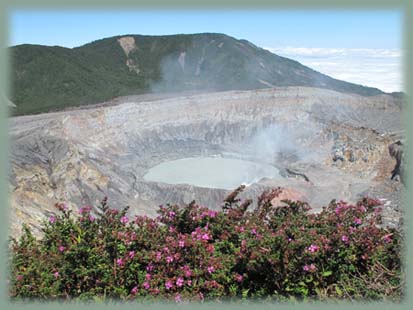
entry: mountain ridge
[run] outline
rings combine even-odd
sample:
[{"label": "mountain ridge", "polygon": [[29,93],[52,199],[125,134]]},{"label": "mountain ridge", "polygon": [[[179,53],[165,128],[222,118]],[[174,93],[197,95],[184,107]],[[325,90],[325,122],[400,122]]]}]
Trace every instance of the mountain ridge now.
[{"label": "mountain ridge", "polygon": [[243,39],[239,40],[224,34],[212,33],[155,36],[130,34],[114,36],[97,40],[72,48],[26,44],[10,47],[12,63],[12,74],[11,78],[12,92],[11,101],[17,106],[11,111],[15,115],[32,114],[101,102],[125,95],[186,91],[211,91],[246,90],[285,86],[304,86],[324,88],[346,93],[352,93],[364,96],[384,94],[381,90],[338,80],[330,77],[305,66],[294,60],[276,55]]}]

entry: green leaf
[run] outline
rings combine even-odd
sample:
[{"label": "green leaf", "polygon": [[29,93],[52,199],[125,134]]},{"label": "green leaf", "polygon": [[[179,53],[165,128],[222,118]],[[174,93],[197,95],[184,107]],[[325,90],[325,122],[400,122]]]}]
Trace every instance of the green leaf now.
[{"label": "green leaf", "polygon": [[335,288],[336,293],[341,297],[343,294],[342,290],[336,285]]},{"label": "green leaf", "polygon": [[244,299],[248,297],[248,295],[249,289],[244,289],[242,292],[242,298],[244,298]]},{"label": "green leaf", "polygon": [[331,275],[332,275],[332,271],[324,271],[322,274],[323,277],[327,277]]},{"label": "green leaf", "polygon": [[235,296],[237,291],[237,286],[233,284],[232,286],[231,284],[229,291],[230,291],[230,295]]},{"label": "green leaf", "polygon": [[313,277],[314,276],[310,275],[306,277],[305,280],[306,283],[311,283],[313,281]]}]

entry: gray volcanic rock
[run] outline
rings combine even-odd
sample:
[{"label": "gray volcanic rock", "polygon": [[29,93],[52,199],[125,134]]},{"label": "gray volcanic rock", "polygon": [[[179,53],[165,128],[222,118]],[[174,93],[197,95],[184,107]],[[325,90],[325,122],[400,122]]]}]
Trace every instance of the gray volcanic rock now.
[{"label": "gray volcanic rock", "polygon": [[[188,203],[193,200],[212,208],[219,208],[228,190],[203,188],[185,184],[176,185],[146,181],[143,177],[149,169],[163,162],[183,158],[205,156],[218,156],[266,163],[277,167],[284,177],[277,179],[263,179],[247,187],[240,197],[255,199],[265,189],[281,186],[287,188],[307,199],[317,209],[335,199],[355,201],[361,193],[379,188],[389,178],[395,162],[388,153],[388,145],[395,141],[395,135],[403,136],[403,128],[400,119],[402,108],[398,99],[385,95],[365,97],[322,89],[299,87],[288,87],[251,91],[235,91],[192,95],[148,101],[142,96],[128,96],[112,105],[37,115],[10,118],[11,168],[9,176],[11,203],[11,234],[18,235],[23,221],[38,230],[39,222],[54,211],[53,205],[57,202],[66,202],[70,208],[76,209],[85,204],[96,205],[104,196],[108,196],[110,205],[119,209],[129,204],[131,214],[147,214],[154,217],[158,205],[169,203]],[[378,198],[386,199],[388,195],[401,195],[402,187],[398,187]]]}]

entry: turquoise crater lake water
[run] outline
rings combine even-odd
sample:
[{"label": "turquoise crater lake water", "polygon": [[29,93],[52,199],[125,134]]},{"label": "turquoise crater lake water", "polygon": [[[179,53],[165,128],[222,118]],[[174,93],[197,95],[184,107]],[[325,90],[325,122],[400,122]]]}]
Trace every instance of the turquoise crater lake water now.
[{"label": "turquoise crater lake water", "polygon": [[243,160],[230,158],[210,157],[198,157],[196,158],[187,158],[165,162],[158,165],[152,168],[144,175],[144,179],[148,181],[161,182],[171,184],[188,184],[200,187],[226,189],[230,190],[235,188],[242,184],[251,184],[256,182],[265,177],[272,178],[280,178],[278,169],[270,165]]}]

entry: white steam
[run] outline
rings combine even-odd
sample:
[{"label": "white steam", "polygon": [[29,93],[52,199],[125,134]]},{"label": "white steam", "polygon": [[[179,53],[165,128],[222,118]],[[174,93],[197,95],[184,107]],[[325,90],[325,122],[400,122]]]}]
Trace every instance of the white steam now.
[{"label": "white steam", "polygon": [[258,162],[273,164],[277,162],[289,162],[314,160],[320,156],[320,152],[316,146],[316,141],[321,138],[322,131],[322,127],[313,125],[308,123],[292,122],[293,123],[274,124],[260,130],[250,139],[246,143],[246,145],[243,149],[247,151],[248,156]]}]

